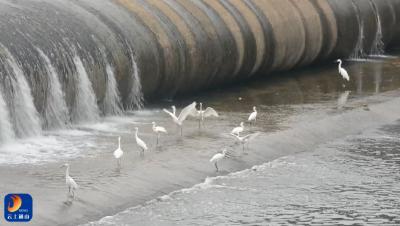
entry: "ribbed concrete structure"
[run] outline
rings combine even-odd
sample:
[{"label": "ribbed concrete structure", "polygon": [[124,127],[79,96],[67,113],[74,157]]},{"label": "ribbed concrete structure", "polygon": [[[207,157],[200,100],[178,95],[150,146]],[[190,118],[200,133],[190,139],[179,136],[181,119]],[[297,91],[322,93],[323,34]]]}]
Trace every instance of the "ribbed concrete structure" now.
[{"label": "ribbed concrete structure", "polygon": [[[8,59],[12,56],[28,82],[37,111],[43,117],[46,113],[46,107],[51,105],[49,98],[49,68],[39,50],[47,56],[59,79],[71,120],[79,117],[79,99],[84,94],[77,94],[80,87],[88,93],[91,89],[80,84],[83,72],[91,82],[100,112],[104,113],[109,87],[110,72],[116,79],[118,91],[125,109],[140,105],[143,96],[147,99],[166,98],[248,78],[256,75],[267,76],[270,72],[287,70],[332,58],[365,55],[400,42],[400,2],[396,0],[194,0],[54,0],[0,0],[0,41],[2,45],[0,53],[1,92],[12,114],[13,103],[8,98],[18,86],[12,83],[12,78],[16,76],[15,70],[11,70]],[[77,64],[80,60],[83,66],[79,72]],[[50,115],[44,125],[52,124]]]}]

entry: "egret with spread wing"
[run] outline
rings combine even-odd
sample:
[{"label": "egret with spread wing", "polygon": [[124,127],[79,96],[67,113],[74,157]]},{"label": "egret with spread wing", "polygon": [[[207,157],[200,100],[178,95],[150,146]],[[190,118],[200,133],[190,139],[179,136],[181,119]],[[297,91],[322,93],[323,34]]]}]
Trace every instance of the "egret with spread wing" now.
[{"label": "egret with spread wing", "polygon": [[200,108],[198,111],[196,108],[192,115],[193,116],[198,118],[199,122],[199,129],[201,128],[201,124],[203,123],[205,118],[210,117],[219,117],[219,115],[213,108],[209,107],[206,108],[206,110],[203,110],[203,108],[202,103],[199,103],[200,107]]},{"label": "egret with spread wing", "polygon": [[242,144],[243,152],[245,149],[245,144],[251,140],[255,138],[259,135],[259,132],[257,132],[255,133],[249,134],[245,136],[241,136],[234,134],[230,134],[234,137]]},{"label": "egret with spread wing", "polygon": [[172,112],[169,111],[165,109],[162,110],[169,115],[170,115],[174,123],[178,125],[180,127],[181,137],[183,134],[183,129],[182,127],[183,123],[189,115],[193,115],[196,110],[196,102],[194,102],[184,108],[183,108],[178,117]]}]

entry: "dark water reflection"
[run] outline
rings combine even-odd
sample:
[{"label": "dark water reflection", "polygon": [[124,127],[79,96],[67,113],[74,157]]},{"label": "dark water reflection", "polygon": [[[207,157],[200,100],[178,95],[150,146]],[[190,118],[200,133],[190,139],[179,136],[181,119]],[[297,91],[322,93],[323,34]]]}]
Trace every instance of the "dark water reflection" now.
[{"label": "dark water reflection", "polygon": [[[293,73],[279,73],[247,83],[245,85],[226,87],[222,90],[216,90],[209,92],[205,95],[195,96],[191,98],[219,108],[223,110],[239,112],[252,107],[254,105],[272,106],[279,105],[291,105],[306,104],[330,101],[336,99],[342,93],[346,91],[351,91],[352,96],[362,96],[375,94],[399,88],[400,80],[400,76],[398,76],[400,68],[400,60],[397,56],[389,57],[376,58],[360,61],[350,61],[344,62],[344,67],[348,70],[351,80],[349,83],[344,82],[340,77],[337,71],[337,65],[333,61],[325,65],[312,67]],[[183,105],[190,102],[187,100],[182,100],[178,99],[173,102]],[[167,101],[166,106],[171,105]]]}]

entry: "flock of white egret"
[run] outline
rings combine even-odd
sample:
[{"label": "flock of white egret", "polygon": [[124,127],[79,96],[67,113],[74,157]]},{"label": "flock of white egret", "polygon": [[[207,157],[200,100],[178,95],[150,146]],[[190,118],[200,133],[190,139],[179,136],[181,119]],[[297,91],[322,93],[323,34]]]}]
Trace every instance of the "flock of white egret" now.
[{"label": "flock of white egret", "polygon": [[[197,118],[199,125],[199,129],[200,129],[206,117],[219,117],[219,113],[211,107],[207,107],[204,111],[203,108],[202,103],[199,103],[199,109],[196,108],[197,103],[193,101],[193,103],[183,108],[178,117],[176,114],[176,107],[171,105],[172,113],[166,109],[162,110],[169,115],[174,123],[180,128],[180,135],[183,136],[183,122],[190,116]],[[249,141],[258,136],[259,132],[248,134],[244,136],[240,136],[240,133],[244,132],[245,129],[244,122],[241,122],[239,126],[232,129],[230,135],[242,144],[243,152],[245,149],[245,144]],[[79,187],[75,181],[69,174],[70,165],[67,163],[61,166],[66,168],[66,184],[68,188],[68,196],[75,198],[75,190]],[[221,153],[217,153],[211,157],[210,162],[214,164],[217,172],[219,172],[218,163],[227,156],[228,149],[224,148]],[[141,149],[140,155],[144,156],[145,151],[149,149],[146,144],[139,136],[139,128],[135,126],[135,139],[137,146]],[[121,167],[121,159],[124,153],[121,147],[121,137],[118,137],[118,148],[113,153],[114,158],[117,160],[118,167]],[[152,122],[152,129],[157,138],[156,143],[158,145],[161,132],[162,133],[166,134],[167,130],[163,127],[157,126],[156,122]],[[344,80],[351,81],[347,71],[342,66],[342,62],[339,58],[336,62],[338,63],[338,71]],[[257,118],[257,109],[254,105],[253,110],[250,114],[247,121],[251,124],[255,125]]]}]

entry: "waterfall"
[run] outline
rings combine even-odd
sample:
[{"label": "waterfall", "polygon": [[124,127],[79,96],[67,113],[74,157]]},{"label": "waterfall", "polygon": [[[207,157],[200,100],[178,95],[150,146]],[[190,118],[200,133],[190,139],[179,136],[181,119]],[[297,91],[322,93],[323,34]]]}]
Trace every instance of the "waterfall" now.
[{"label": "waterfall", "polygon": [[132,66],[131,79],[132,80],[131,91],[129,95],[129,102],[128,109],[132,109],[135,107],[139,108],[139,109],[143,107],[143,96],[141,84],[138,67],[134,57],[133,50],[130,48],[128,48],[130,55],[131,62]]},{"label": "waterfall", "polygon": [[9,114],[7,107],[7,104],[5,103],[0,87],[0,145],[9,141],[13,139],[15,135],[10,121]]},{"label": "waterfall", "polygon": [[120,96],[117,84],[113,67],[108,63],[106,65],[107,80],[106,91],[105,97],[103,101],[103,106],[104,114],[107,115],[119,115],[122,113]]},{"label": "waterfall", "polygon": [[4,91],[9,91],[6,95],[9,107],[9,111],[15,132],[18,137],[23,137],[36,136],[41,134],[41,125],[39,115],[35,107],[32,95],[31,90],[26,79],[22,70],[17,62],[9,51],[3,46],[3,50],[4,50],[7,56],[6,60],[11,69],[8,76],[9,88]]},{"label": "waterfall", "polygon": [[364,22],[360,17],[360,13],[358,7],[352,2],[354,7],[355,7],[357,14],[356,12],[357,18],[359,31],[358,36],[357,42],[352,54],[351,54],[350,58],[357,59],[363,58],[365,55],[363,47],[364,41]]},{"label": "waterfall", "polygon": [[370,1],[373,7],[375,15],[377,28],[375,35],[375,37],[373,43],[371,47],[371,54],[374,55],[380,55],[384,54],[384,46],[385,46],[383,41],[382,28],[380,16],[375,3],[374,1]]},{"label": "waterfall", "polygon": [[99,111],[95,94],[90,80],[81,60],[78,56],[75,56],[73,60],[75,64],[77,73],[76,74],[76,92],[75,101],[72,114],[72,118],[74,122],[91,122],[95,121],[99,119]]},{"label": "waterfall", "polygon": [[52,65],[50,60],[44,53],[43,51],[38,48],[36,48],[40,55],[43,60],[44,60],[48,77],[48,81],[49,83],[46,98],[47,98],[46,105],[43,115],[44,119],[44,126],[47,128],[63,128],[67,125],[69,121],[68,116],[68,109],[65,101],[64,94],[62,90],[58,75],[55,69]]}]

